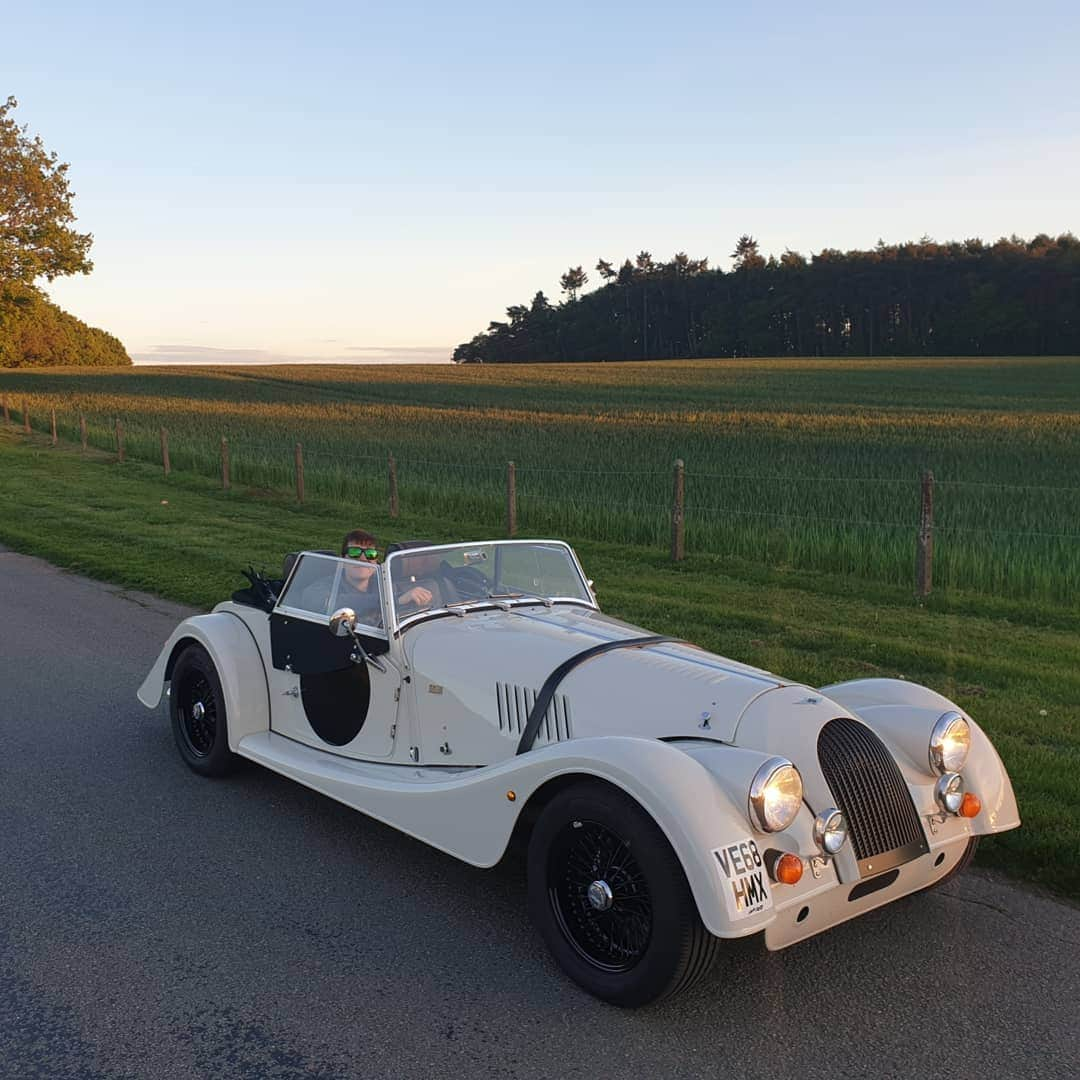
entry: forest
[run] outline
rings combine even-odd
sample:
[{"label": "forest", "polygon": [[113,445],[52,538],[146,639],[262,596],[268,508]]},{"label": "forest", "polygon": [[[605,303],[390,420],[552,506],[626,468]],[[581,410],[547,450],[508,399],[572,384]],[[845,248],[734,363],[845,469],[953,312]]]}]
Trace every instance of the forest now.
[{"label": "forest", "polygon": [[648,250],[617,265],[602,258],[595,265],[600,287],[583,293],[590,276],[583,266],[570,267],[561,277],[562,300],[553,304],[541,290],[528,304],[511,305],[506,316],[455,349],[453,359],[459,363],[582,362],[679,358],[785,356],[1007,356],[1080,354],[1080,240],[1068,232],[1053,238],[1043,233],[1028,241],[1014,235],[989,244],[977,239],[939,244],[928,238],[892,246],[880,241],[871,251],[824,249],[809,258],[793,250],[765,259],[752,235],[738,238],[731,271],[709,268],[709,260],[678,253],[667,262],[656,261]]}]

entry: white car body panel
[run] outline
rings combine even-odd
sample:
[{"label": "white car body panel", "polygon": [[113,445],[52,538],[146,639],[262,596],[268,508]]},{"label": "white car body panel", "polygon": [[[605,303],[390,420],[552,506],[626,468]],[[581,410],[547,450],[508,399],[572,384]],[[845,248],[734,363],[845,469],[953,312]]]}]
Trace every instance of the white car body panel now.
[{"label": "white car body panel", "polygon": [[[518,755],[518,741],[533,699],[551,673],[569,658],[603,642],[640,638],[647,632],[603,615],[590,603],[532,604],[421,617],[396,626],[391,602],[384,611],[390,635],[382,673],[371,672],[371,706],[354,742],[327,748],[305,725],[295,696],[296,676],[272,666],[268,614],[256,608],[228,601],[209,614],[185,620],[170,637],[138,694],[144,706],[157,706],[178,647],[190,639],[207,649],[219,673],[226,699],[231,750],[477,866],[491,866],[502,857],[524,807],[545,784],[573,775],[601,778],[631,795],[661,828],[679,858],[706,928],[718,937],[738,937],[764,930],[768,948],[783,947],[937,881],[959,861],[970,837],[1014,828],[1020,821],[1009,778],[984,732],[971,722],[972,747],[962,775],[983,802],[979,815],[971,819],[939,814],[927,754],[930,730],[952,703],[929,689],[894,680],[861,680],[815,690],[685,644],[666,643],[619,649],[589,658],[564,676],[533,749]],[[874,731],[896,761],[926,835],[930,852],[904,864],[887,888],[850,900],[861,874],[850,842],[832,859],[823,858],[813,839],[814,815],[835,804],[818,760],[817,740],[823,725],[841,716],[860,722]],[[772,884],[767,907],[735,916],[718,863],[724,848],[751,840],[761,847],[799,854],[808,870],[796,886]],[[804,806],[783,833],[762,834],[751,824],[747,802],[750,784],[759,766],[775,755],[794,761],[804,781]],[[384,597],[390,592],[388,570],[384,565]]]},{"label": "white car body panel", "polygon": [[[444,763],[482,765],[515,754],[527,706],[552,670],[570,657],[600,643],[644,636],[649,632],[585,608],[569,606],[547,611],[540,607],[472,613],[463,619],[436,619],[409,629],[401,636],[413,680],[414,707],[420,722],[422,760],[440,761],[435,747],[449,742],[450,753],[441,757]],[[730,742],[747,699],[782,684],[775,676],[683,644],[670,643],[643,649],[618,650],[592,658],[569,673],[557,692],[570,702],[569,726],[574,737],[607,734],[648,737],[707,736]],[[512,723],[500,715],[496,684],[518,693],[510,709]],[[552,741],[544,728],[535,745]]]},{"label": "white car body panel", "polygon": [[156,708],[160,702],[171,664],[185,642],[194,641],[203,647],[214,661],[225,694],[229,723],[229,744],[231,750],[236,751],[241,740],[248,734],[269,729],[270,718],[266,671],[260,653],[261,646],[246,620],[231,612],[216,610],[210,614],[194,616],[183,621],[166,642],[157,660],[137,693],[139,701],[149,708]]}]

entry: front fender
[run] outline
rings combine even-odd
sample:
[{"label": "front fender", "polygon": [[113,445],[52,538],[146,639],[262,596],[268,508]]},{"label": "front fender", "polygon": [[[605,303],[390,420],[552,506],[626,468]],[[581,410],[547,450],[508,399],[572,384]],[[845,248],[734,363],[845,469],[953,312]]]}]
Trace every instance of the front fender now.
[{"label": "front fender", "polygon": [[930,688],[895,679],[864,679],[823,687],[821,693],[858,716],[882,737],[895,752],[902,753],[914,769],[929,775],[928,751],[930,734],[934,725],[945,711],[957,711],[967,719],[971,732],[971,748],[962,772],[967,788],[981,798],[982,810],[970,823],[971,833],[977,835],[996,833],[1020,826],[1020,816],[1009,776],[990,739],[965,710]]},{"label": "front fender", "polygon": [[194,642],[202,646],[212,659],[221,682],[225,698],[230,749],[235,752],[241,739],[257,732],[270,730],[269,693],[266,671],[253,635],[243,620],[228,611],[190,617],[183,621],[170,636],[137,693],[139,701],[148,708],[156,708],[160,702],[165,682],[169,679],[175,659],[187,644]]},{"label": "front fender", "polygon": [[618,736],[575,739],[512,758],[506,774],[514,776],[514,786],[531,794],[553,778],[573,773],[604,779],[623,790],[642,806],[664,833],[680,861],[705,926],[714,935],[725,938],[742,937],[762,930],[775,916],[770,908],[735,919],[730,915],[723,890],[728,888],[713,850],[754,839],[761,850],[761,836],[755,837],[744,808],[750,780],[769,755],[716,743],[686,744],[687,749],[657,740]]}]

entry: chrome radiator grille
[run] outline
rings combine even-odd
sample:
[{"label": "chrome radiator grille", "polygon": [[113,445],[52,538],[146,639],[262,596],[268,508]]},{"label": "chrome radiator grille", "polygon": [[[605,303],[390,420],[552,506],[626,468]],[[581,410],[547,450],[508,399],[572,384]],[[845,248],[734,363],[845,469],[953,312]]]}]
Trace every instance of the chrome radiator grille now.
[{"label": "chrome radiator grille", "polygon": [[[496,688],[498,725],[500,732],[515,737],[520,737],[537,696],[537,690],[512,684],[497,682]],[[572,738],[570,706],[567,696],[558,694],[553,697],[536,737],[536,744],[564,741]]]},{"label": "chrome radiator grille", "polygon": [[823,774],[839,808],[847,816],[851,839],[861,874],[875,874],[913,859],[929,850],[923,828],[899,769],[885,746],[865,725],[847,718],[838,718],[826,723],[818,736],[818,755]]}]

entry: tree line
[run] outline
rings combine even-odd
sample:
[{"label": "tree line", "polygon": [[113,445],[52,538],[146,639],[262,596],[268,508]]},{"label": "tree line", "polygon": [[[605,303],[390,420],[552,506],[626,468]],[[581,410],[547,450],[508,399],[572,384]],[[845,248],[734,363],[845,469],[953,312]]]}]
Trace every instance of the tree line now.
[{"label": "tree line", "polygon": [[83,365],[102,366],[131,365],[131,360],[119,339],[105,331],[88,325],[49,301],[39,290],[30,288],[19,290],[0,287],[0,368],[57,365]]},{"label": "tree line", "polygon": [[740,237],[732,254],[733,266],[727,273],[681,251],[668,262],[656,261],[647,250],[617,266],[602,258],[596,264],[600,287],[583,293],[590,276],[582,266],[570,267],[560,280],[563,299],[554,305],[541,290],[530,303],[508,307],[505,321],[496,321],[453,352],[455,362],[604,361],[707,357],[780,356],[1029,355],[1080,354],[1080,241],[1070,232],[1054,238],[1042,233],[1026,241],[1014,235],[989,244],[977,239],[939,244],[927,238],[894,246],[880,242],[870,251],[826,249],[809,258],[793,250],[765,258],[753,236]]}]

